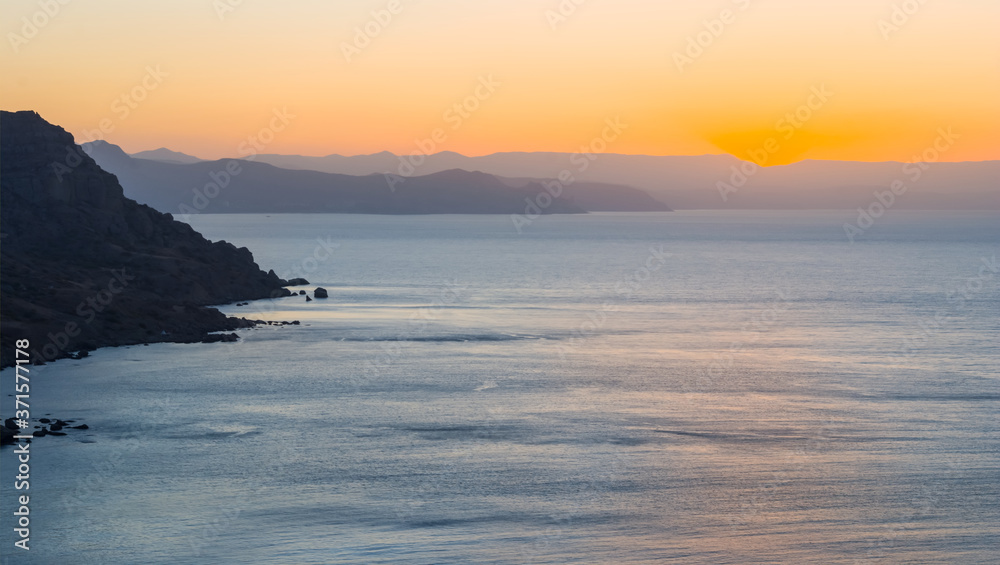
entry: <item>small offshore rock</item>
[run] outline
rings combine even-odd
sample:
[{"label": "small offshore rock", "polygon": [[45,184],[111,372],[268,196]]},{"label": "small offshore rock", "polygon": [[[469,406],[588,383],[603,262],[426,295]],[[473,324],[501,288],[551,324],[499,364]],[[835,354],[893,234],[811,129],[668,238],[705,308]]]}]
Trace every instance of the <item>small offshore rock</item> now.
[{"label": "small offshore rock", "polygon": [[315,298],[328,298],[328,291],[321,287],[319,287],[315,289],[314,294]]}]

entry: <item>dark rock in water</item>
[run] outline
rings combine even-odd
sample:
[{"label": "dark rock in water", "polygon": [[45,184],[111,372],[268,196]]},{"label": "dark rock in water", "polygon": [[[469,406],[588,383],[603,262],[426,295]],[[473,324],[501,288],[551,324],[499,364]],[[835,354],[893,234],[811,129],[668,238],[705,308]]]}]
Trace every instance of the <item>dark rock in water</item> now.
[{"label": "dark rock in water", "polygon": [[51,422],[51,420],[47,418],[43,418],[39,419],[39,421],[40,423],[47,424]]},{"label": "dark rock in water", "polygon": [[83,424],[76,426],[72,426],[72,429],[86,430],[90,428],[89,427],[87,424]]},{"label": "dark rock in water", "polygon": [[328,291],[321,287],[319,287],[315,289],[314,294],[315,298],[328,298]]},{"label": "dark rock in water", "polygon": [[19,428],[16,423],[16,420],[13,418],[9,418],[5,420],[4,421],[4,428],[10,429],[13,430],[18,430]]},{"label": "dark rock in water", "polygon": [[312,301],[312,297],[311,299],[307,294],[306,299],[307,302]]},{"label": "dark rock in water", "polygon": [[236,342],[239,339],[237,334],[210,334],[204,338],[201,342],[204,343],[232,342]]},{"label": "dark rock in water", "polygon": [[300,325],[300,321],[292,321],[291,324],[294,325]]},{"label": "dark rock in water", "polygon": [[[62,128],[49,124],[35,112],[0,112],[0,224],[5,232],[0,252],[3,268],[0,338],[0,367],[15,365],[14,341],[27,338],[43,352],[50,334],[65,336],[68,323],[77,325],[54,358],[107,346],[124,346],[166,341],[186,343],[205,340],[210,333],[255,325],[223,314],[209,305],[290,295],[285,281],[272,272],[262,272],[249,250],[224,242],[211,242],[193,230],[191,226],[125,197],[116,177],[100,168]],[[90,323],[82,324],[77,305],[111,291],[111,300]],[[53,359],[40,354],[32,358],[37,365]]]},{"label": "dark rock in water", "polygon": [[300,290],[298,294],[301,295],[305,295],[307,294],[305,290]]},{"label": "dark rock in water", "polygon": [[63,426],[60,425],[56,423],[54,423],[49,426],[49,430],[50,432],[62,430]]},{"label": "dark rock in water", "polygon": [[34,431],[32,434],[33,437],[43,437],[48,434],[44,428],[43,429]]},{"label": "dark rock in water", "polygon": [[14,439],[15,431],[4,426],[0,428],[0,445],[5,445],[14,443]]},{"label": "dark rock in water", "polygon": [[306,285],[310,284],[306,279],[302,278],[294,278],[287,281],[287,286],[295,286]]},{"label": "dark rock in water", "polygon": [[63,432],[53,431],[51,431],[46,434],[47,435],[62,436],[66,436],[67,434]]}]

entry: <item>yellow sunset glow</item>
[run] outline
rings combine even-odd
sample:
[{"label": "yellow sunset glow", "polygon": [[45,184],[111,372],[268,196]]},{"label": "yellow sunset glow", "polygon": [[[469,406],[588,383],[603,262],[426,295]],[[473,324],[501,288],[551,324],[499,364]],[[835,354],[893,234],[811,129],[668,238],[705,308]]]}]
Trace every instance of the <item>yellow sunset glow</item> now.
[{"label": "yellow sunset glow", "polygon": [[[263,151],[314,155],[412,151],[438,127],[448,134],[435,148],[474,155],[503,151],[575,151],[599,134],[606,119],[619,119],[629,127],[607,150],[616,153],[683,155],[727,152],[746,160],[769,146],[767,166],[805,159],[908,160],[932,142],[939,128],[952,128],[959,138],[945,161],[1000,159],[1000,37],[995,31],[1000,3],[983,0],[954,2],[880,1],[802,2],[798,0],[643,1],[530,1],[388,0],[359,2],[190,0],[156,3],[107,0],[98,3],[9,0],[0,5],[0,18],[8,45],[1,50],[0,104],[7,110],[33,109],[83,140],[101,136],[131,152],[164,146],[208,158],[237,155],[240,144],[266,126],[276,109],[294,117]],[[813,95],[814,88],[830,93],[822,103]],[[478,87],[485,80],[496,85],[490,93]]]}]

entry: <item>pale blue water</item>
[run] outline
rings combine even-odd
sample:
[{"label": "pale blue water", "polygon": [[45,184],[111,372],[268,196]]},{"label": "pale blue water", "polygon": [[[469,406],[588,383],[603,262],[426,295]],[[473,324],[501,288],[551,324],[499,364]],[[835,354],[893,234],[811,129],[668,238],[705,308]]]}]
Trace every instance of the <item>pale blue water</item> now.
[{"label": "pale blue water", "polygon": [[[844,235],[845,212],[698,212],[541,217],[519,236],[506,216],[198,216],[191,223],[208,236],[249,247],[262,267],[330,289],[330,300],[305,302],[303,296],[223,309],[229,313],[278,320],[301,320],[303,325],[246,331],[236,344],[151,346],[101,350],[81,361],[61,361],[33,371],[32,408],[90,424],[90,431],[35,441],[32,448],[32,560],[12,550],[13,457],[3,450],[3,554],[13,563],[851,563],[996,563],[1000,554],[1000,338],[1000,276],[992,271],[1000,242],[1000,216],[983,213],[890,213],[851,246]],[[3,415],[10,415],[12,373],[2,372]]]}]

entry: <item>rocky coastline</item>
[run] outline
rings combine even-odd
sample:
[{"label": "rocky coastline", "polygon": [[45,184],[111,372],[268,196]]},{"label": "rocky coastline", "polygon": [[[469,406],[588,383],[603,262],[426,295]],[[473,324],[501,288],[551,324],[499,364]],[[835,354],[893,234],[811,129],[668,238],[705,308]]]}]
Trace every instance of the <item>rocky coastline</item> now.
[{"label": "rocky coastline", "polygon": [[292,295],[284,286],[305,281],[284,281],[272,271],[261,271],[249,250],[224,242],[210,242],[186,224],[126,197],[116,177],[105,171],[80,149],[70,134],[32,111],[0,112],[0,259],[3,271],[1,282],[0,367],[14,365],[14,342],[26,339],[30,342],[31,363],[38,364],[62,358],[79,357],[99,347],[165,342],[212,342],[236,340],[232,331],[264,323],[256,320],[229,317],[209,306]]}]

